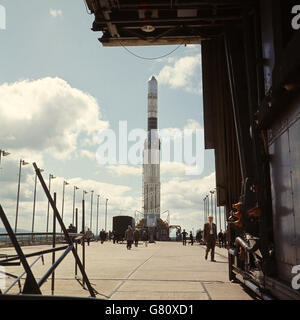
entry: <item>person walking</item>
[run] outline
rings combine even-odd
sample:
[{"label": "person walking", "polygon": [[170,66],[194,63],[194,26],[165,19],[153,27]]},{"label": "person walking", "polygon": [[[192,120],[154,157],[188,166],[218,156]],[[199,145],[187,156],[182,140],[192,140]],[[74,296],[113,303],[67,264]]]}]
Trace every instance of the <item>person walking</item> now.
[{"label": "person walking", "polygon": [[149,246],[148,245],[148,234],[147,230],[144,230],[142,234],[142,239],[144,242],[145,247]]},{"label": "person walking", "polygon": [[99,235],[100,237],[101,244],[103,244],[106,239],[106,234],[104,230],[105,229],[102,229]]},{"label": "person walking", "polygon": [[186,233],[185,228],[182,233],[182,237],[183,245],[186,246],[187,235],[187,231]]},{"label": "person walking", "polygon": [[90,229],[88,227],[88,229],[85,234],[85,239],[86,237],[88,246],[90,245],[90,241],[92,237],[93,234],[92,233]]},{"label": "person walking", "polygon": [[117,239],[116,238],[116,234],[114,230],[113,229],[112,234],[113,244],[115,244]]},{"label": "person walking", "polygon": [[190,236],[189,234],[190,240],[190,242],[193,247],[194,239],[193,234],[191,230],[190,232]]},{"label": "person walking", "polygon": [[132,245],[133,239],[133,234],[132,227],[130,226],[128,226],[128,228],[125,232],[125,238],[127,242],[127,249],[130,250]]},{"label": "person walking", "polygon": [[138,243],[140,235],[138,229],[135,228],[133,235],[135,246],[136,247],[138,247]]},{"label": "person walking", "polygon": [[206,245],[206,251],[205,258],[207,261],[209,251],[211,251],[211,261],[213,262],[217,261],[214,258],[215,249],[217,234],[216,226],[213,222],[213,217],[211,216],[208,217],[208,221],[204,226],[204,241]]}]

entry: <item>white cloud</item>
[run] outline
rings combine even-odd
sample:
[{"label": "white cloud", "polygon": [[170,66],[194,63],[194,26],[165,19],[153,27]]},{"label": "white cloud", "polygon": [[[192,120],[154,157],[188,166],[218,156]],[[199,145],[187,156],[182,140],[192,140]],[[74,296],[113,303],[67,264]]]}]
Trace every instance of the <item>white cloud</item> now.
[{"label": "white cloud", "polygon": [[175,177],[161,184],[161,206],[163,210],[170,210],[171,224],[178,224],[185,228],[189,229],[193,227],[198,228],[203,226],[204,221],[203,200],[207,193],[215,187],[215,172],[209,175],[199,179],[188,179]]},{"label": "white cloud", "polygon": [[184,131],[185,129],[189,130],[193,130],[194,131],[198,129],[202,129],[202,127],[199,122],[193,119],[189,119],[188,118],[187,123],[184,127]]},{"label": "white cloud", "polygon": [[88,150],[82,149],[84,150],[80,150],[80,155],[84,157],[86,157],[92,160],[95,160],[96,158],[96,157],[95,153],[92,152]]},{"label": "white cloud", "polygon": [[139,167],[127,165],[109,165],[111,166],[106,166],[106,170],[107,169],[112,173],[117,176],[128,175],[141,176],[142,172],[142,166],[137,166]]},{"label": "white cloud", "polygon": [[53,18],[59,17],[57,16],[62,16],[62,10],[60,9],[51,9],[50,8],[49,13]]},{"label": "white cloud", "polygon": [[161,162],[160,167],[161,176],[176,176],[178,177],[183,176],[185,175],[187,170],[190,170],[194,168],[195,167],[187,165],[182,162]]},{"label": "white cloud", "polygon": [[199,54],[188,56],[183,57],[175,60],[173,59],[168,60],[166,65],[162,68],[157,77],[159,84],[167,85],[174,89],[181,88],[189,92],[200,94],[202,85],[201,84],[201,54]]},{"label": "white cloud", "polygon": [[0,86],[0,117],[1,121],[0,130],[0,145],[5,148],[21,150],[24,149],[35,152],[46,152],[59,159],[69,157],[76,150],[79,138],[79,136],[83,134],[91,140],[95,140],[98,130],[103,129],[108,127],[108,123],[101,120],[101,115],[98,104],[95,98],[84,92],[72,87],[63,79],[46,77],[38,80],[27,80],[16,82],[11,84],[5,83]]},{"label": "white cloud", "polygon": [[[111,228],[112,216],[120,214],[120,209],[125,210],[123,214],[133,215],[135,209],[139,209],[140,202],[136,199],[140,196],[140,192],[137,196],[132,188],[126,185],[101,182],[93,179],[85,179],[80,177],[77,177],[66,180],[70,183],[65,190],[65,196],[64,219],[66,226],[72,221],[73,195],[73,187],[76,186],[80,188],[76,193],[76,206],[79,211],[79,222],[81,226],[83,189],[89,192],[85,195],[86,203],[86,226],[90,225],[91,190],[94,190],[93,205],[93,231],[95,231],[96,223],[96,211],[97,195],[100,195],[99,224],[99,228],[103,228],[105,207],[105,199],[108,198],[108,228]],[[12,158],[7,158],[3,164],[3,171],[0,172],[0,193],[1,203],[7,215],[12,226],[14,227],[16,207],[16,199],[18,180],[17,171],[18,173],[18,161]],[[19,213],[19,221],[18,228],[25,230],[31,230],[33,203],[34,179],[35,175],[31,164],[22,168],[22,174],[20,194]],[[46,231],[47,201],[39,182],[38,181],[37,192],[36,215],[36,231]],[[64,178],[56,174],[56,178],[51,181],[51,194],[57,192],[57,208],[61,214],[62,204],[62,189]],[[46,184],[48,185],[48,177],[49,171],[44,171],[43,174]],[[52,227],[52,218],[50,218],[50,227],[50,231]],[[50,217],[52,217],[52,210],[50,210]],[[4,226],[0,222],[0,227]]]}]

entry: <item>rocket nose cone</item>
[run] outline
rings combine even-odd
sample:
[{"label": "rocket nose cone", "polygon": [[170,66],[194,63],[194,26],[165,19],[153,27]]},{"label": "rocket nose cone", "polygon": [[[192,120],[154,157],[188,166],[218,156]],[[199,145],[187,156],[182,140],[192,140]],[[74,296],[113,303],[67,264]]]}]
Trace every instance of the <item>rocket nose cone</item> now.
[{"label": "rocket nose cone", "polygon": [[151,82],[156,82],[157,84],[157,81],[154,75],[152,75],[149,79],[148,81]]},{"label": "rocket nose cone", "polygon": [[156,93],[157,91],[157,81],[155,77],[153,76],[152,75],[148,81],[148,92],[151,93]]}]

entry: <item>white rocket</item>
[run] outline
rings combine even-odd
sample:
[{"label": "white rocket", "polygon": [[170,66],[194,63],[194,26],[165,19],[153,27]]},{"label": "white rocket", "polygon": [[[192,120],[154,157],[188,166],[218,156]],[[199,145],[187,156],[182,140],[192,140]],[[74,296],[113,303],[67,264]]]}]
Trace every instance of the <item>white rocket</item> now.
[{"label": "white rocket", "polygon": [[153,75],[148,82],[148,126],[147,124],[148,135],[145,143],[143,156],[144,156],[143,172],[144,184],[144,217],[146,221],[154,214],[158,220],[160,217],[160,142],[158,134],[158,118],[157,95],[157,80]]}]

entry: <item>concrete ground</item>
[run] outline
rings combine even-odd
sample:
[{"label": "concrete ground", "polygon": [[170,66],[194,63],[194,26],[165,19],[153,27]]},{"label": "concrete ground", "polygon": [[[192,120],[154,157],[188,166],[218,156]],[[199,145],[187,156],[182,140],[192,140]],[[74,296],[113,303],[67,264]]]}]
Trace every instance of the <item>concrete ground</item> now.
[{"label": "concrete ground", "polygon": [[[114,244],[108,241],[102,245],[98,242],[94,242],[86,247],[86,271],[92,285],[98,292],[97,298],[117,300],[157,300],[161,299],[172,300],[182,300],[186,299],[195,300],[249,300],[254,299],[238,284],[229,282],[228,276],[227,253],[225,249],[216,248],[217,253],[215,257],[216,261],[204,260],[205,248],[197,244],[193,246],[188,245],[184,247],[181,243],[173,242],[158,242],[154,244],[150,244],[145,248],[141,242],[137,248],[133,247],[132,250],[127,250],[125,244]],[[74,279],[74,259],[71,251],[58,267],[55,273],[55,295],[74,296],[89,296],[88,290],[82,288],[79,281]],[[44,266],[40,260],[32,268],[34,275],[38,279],[45,273],[51,264],[52,254],[46,254]],[[23,247],[23,251],[27,253],[45,249],[50,246],[34,246],[30,247]],[[51,295],[51,280],[49,279],[41,288],[43,294]],[[6,267],[7,272],[18,275],[23,271],[22,267]],[[14,254],[14,248],[1,248],[1,254]],[[12,278],[6,278],[6,287],[12,282]],[[16,285],[10,293],[17,293],[18,289]],[[28,258],[29,264],[34,261],[36,258]],[[60,256],[61,252],[57,252],[56,259]],[[78,251],[81,258],[81,245]],[[77,274],[81,277],[79,270]]]}]

